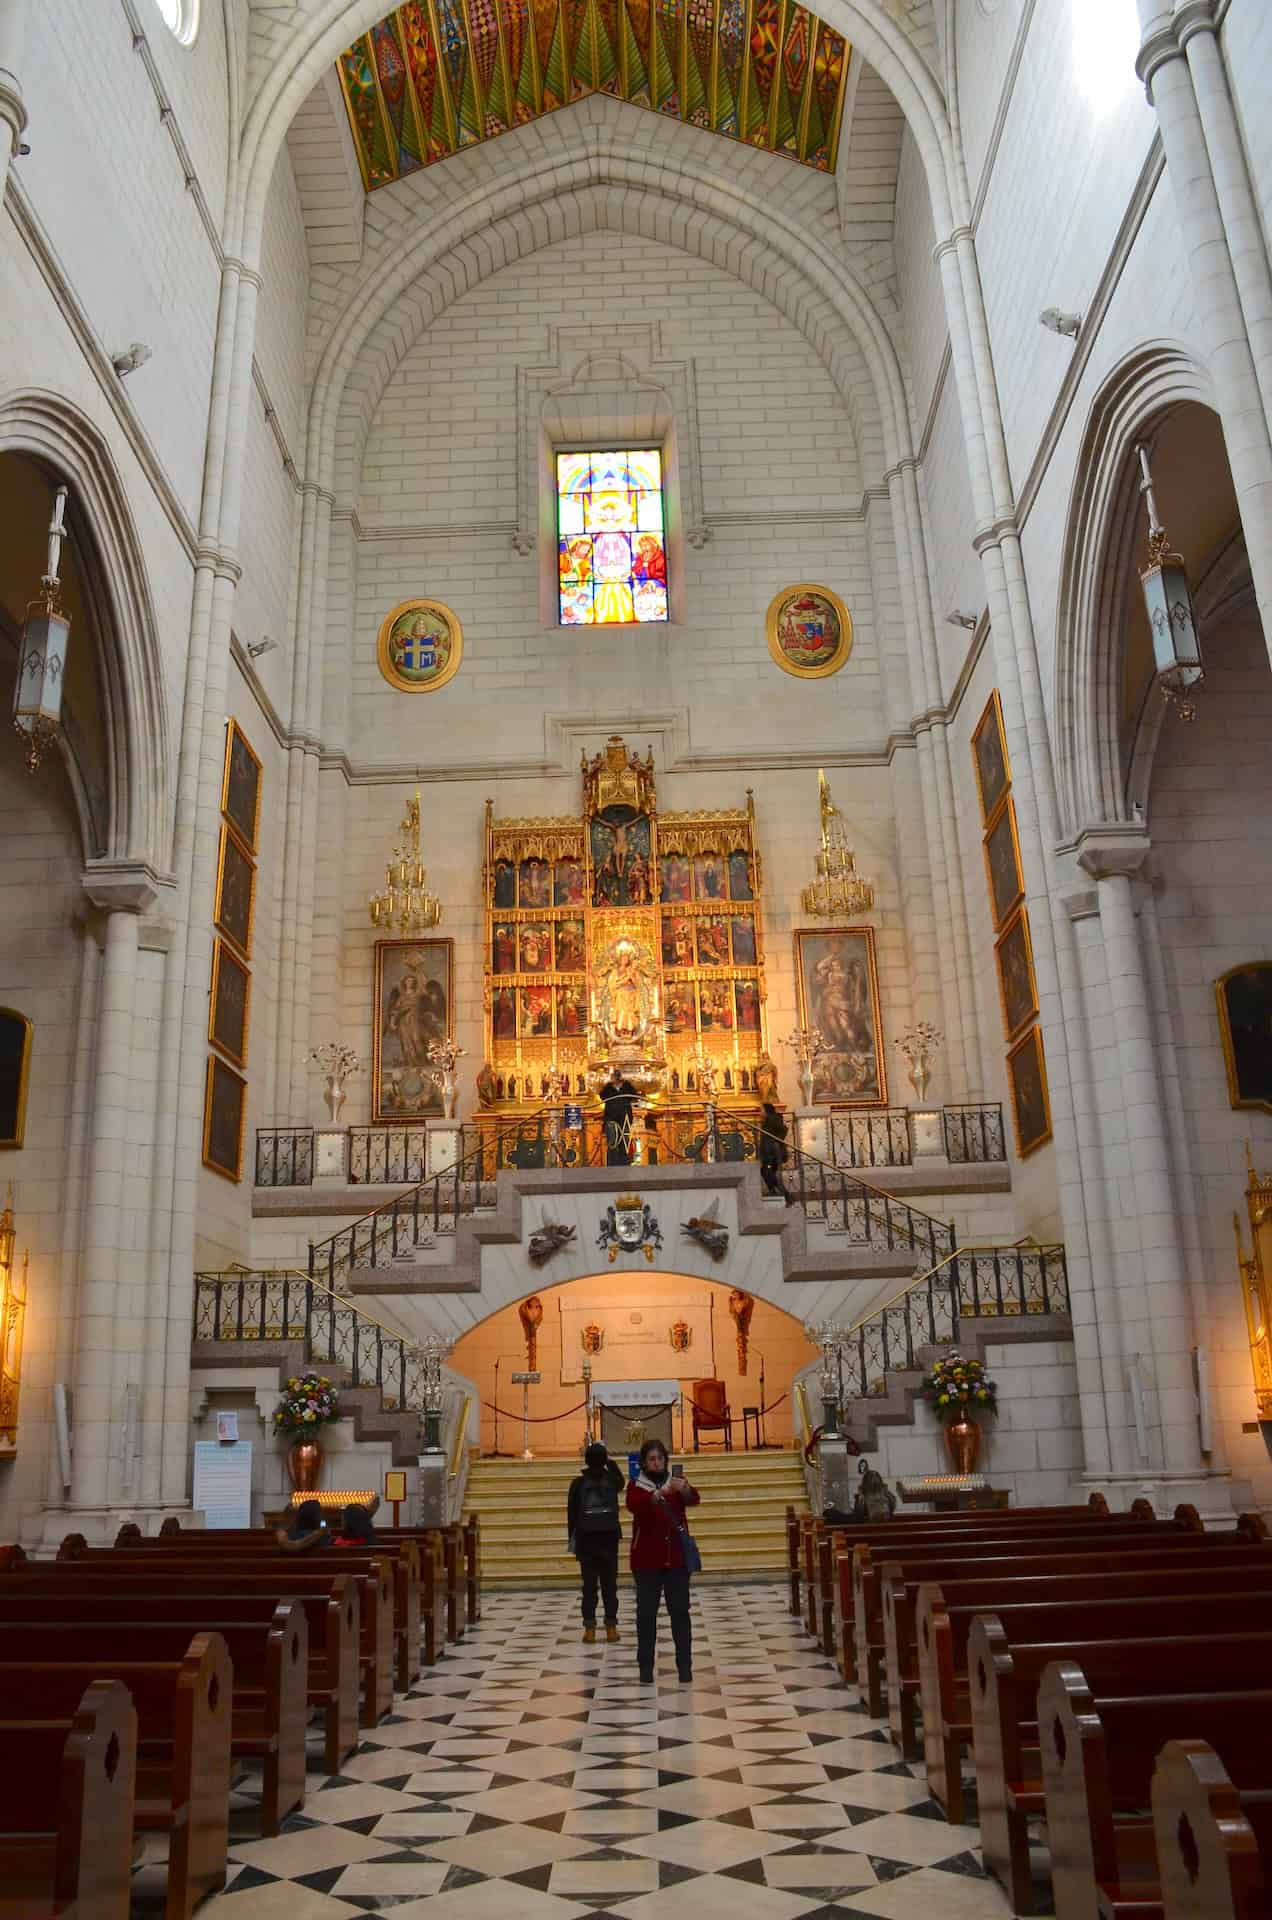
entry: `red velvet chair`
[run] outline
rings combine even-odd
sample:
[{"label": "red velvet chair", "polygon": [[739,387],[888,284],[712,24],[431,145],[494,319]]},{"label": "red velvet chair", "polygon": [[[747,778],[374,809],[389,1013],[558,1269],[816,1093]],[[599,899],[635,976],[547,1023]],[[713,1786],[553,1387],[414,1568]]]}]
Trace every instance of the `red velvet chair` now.
[{"label": "red velvet chair", "polygon": [[724,1444],[725,1451],[732,1451],[730,1408],[727,1401],[725,1383],[718,1379],[696,1380],[692,1385],[692,1420],[694,1453],[699,1452],[699,1432],[723,1430]]}]

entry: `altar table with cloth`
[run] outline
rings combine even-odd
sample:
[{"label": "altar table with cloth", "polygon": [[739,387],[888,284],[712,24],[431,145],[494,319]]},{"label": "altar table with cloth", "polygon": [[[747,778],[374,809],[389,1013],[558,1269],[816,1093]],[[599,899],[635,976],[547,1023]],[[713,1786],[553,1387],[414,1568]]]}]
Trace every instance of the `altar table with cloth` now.
[{"label": "altar table with cloth", "polygon": [[640,1422],[644,1439],[658,1439],[671,1453],[672,1445],[672,1414],[680,1396],[680,1382],[673,1380],[641,1380],[637,1381],[593,1381],[592,1400],[600,1414],[600,1436],[611,1453],[621,1459],[634,1449],[628,1442],[628,1428],[634,1422]]}]

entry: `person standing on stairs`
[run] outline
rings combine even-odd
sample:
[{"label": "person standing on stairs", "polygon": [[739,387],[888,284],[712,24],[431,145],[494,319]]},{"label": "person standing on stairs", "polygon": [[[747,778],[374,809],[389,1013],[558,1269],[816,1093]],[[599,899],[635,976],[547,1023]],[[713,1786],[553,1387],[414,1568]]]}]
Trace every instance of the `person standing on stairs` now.
[{"label": "person standing on stairs", "polygon": [[636,1587],[638,1674],[642,1683],[653,1681],[658,1615],[661,1598],[665,1595],[672,1632],[678,1676],[683,1685],[692,1682],[692,1633],[690,1615],[690,1559],[699,1564],[686,1526],[686,1507],[699,1504],[700,1495],[682,1474],[670,1475],[667,1453],[660,1440],[648,1439],[640,1449],[640,1475],[627,1486],[626,1503],[633,1516],[631,1566]]},{"label": "person standing on stairs", "polygon": [[624,1484],[623,1475],[609,1457],[606,1446],[595,1441],[586,1448],[584,1471],[573,1479],[569,1489],[567,1519],[569,1549],[578,1558],[582,1582],[583,1641],[595,1642],[598,1586],[603,1603],[607,1642],[618,1641],[617,1567],[621,1532],[619,1496]]}]

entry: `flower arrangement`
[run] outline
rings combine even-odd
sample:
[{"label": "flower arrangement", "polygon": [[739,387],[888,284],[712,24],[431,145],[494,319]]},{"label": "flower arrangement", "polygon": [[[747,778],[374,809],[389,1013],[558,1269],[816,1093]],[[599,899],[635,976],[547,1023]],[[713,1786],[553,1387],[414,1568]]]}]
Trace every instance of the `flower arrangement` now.
[{"label": "flower arrangement", "polygon": [[272,1417],[275,1433],[297,1440],[315,1437],[317,1428],[340,1419],[338,1392],[330,1380],[313,1372],[289,1378]]},{"label": "flower arrangement", "polygon": [[973,1417],[994,1415],[997,1410],[997,1385],[987,1376],[981,1361],[966,1359],[955,1350],[951,1350],[936,1362],[922,1381],[920,1391],[926,1403],[944,1424]]},{"label": "flower arrangement", "polygon": [[308,1059],[318,1065],[323,1074],[341,1082],[358,1072],[361,1066],[360,1056],[354,1048],[339,1043],[327,1042],[310,1050]]}]

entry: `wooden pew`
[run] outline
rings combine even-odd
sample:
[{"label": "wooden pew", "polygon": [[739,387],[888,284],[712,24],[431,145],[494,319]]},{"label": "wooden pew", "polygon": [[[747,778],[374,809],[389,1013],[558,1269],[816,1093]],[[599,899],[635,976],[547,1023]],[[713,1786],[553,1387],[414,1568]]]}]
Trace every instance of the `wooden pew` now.
[{"label": "wooden pew", "polygon": [[1070,1529],[1089,1530],[1094,1520],[1155,1521],[1154,1509],[1148,1499],[1137,1499],[1128,1515],[1111,1515],[1102,1496],[1093,1494],[1086,1507],[988,1510],[945,1515],[925,1515],[889,1522],[825,1526],[818,1547],[823,1622],[827,1613],[833,1616],[828,1636],[823,1624],[823,1647],[837,1663],[843,1678],[851,1683],[856,1673],[852,1550],[856,1545],[895,1546],[909,1550],[930,1541],[944,1548],[947,1543],[960,1551],[974,1543],[1021,1537],[1027,1532],[1062,1532],[1067,1538]]},{"label": "wooden pew", "polygon": [[127,1688],[118,1681],[95,1680],[86,1688],[70,1716],[0,1720],[0,1776],[4,1781],[0,1831],[0,1920],[129,1920],[137,1741],[136,1715]]},{"label": "wooden pew", "polygon": [[440,1530],[420,1528],[388,1528],[379,1531],[388,1540],[411,1540],[418,1551],[421,1582],[420,1588],[421,1648],[424,1665],[434,1664],[445,1652],[448,1593],[447,1572],[444,1539]]},{"label": "wooden pew", "polygon": [[480,1579],[481,1573],[480,1516],[470,1512],[463,1524],[462,1532],[463,1536],[466,1582],[467,1625],[475,1625],[481,1618]]},{"label": "wooden pew", "polygon": [[[378,1533],[365,1546],[320,1548],[324,1565],[341,1566],[339,1555],[354,1555],[352,1564],[359,1569],[376,1555],[391,1560],[393,1573],[394,1688],[407,1693],[420,1671],[421,1613],[421,1572],[418,1545],[407,1535]],[[231,1554],[237,1565],[241,1557],[276,1564],[280,1551],[272,1532],[263,1529],[171,1530],[157,1536],[142,1536],[135,1523],[126,1523],[117,1537],[114,1551],[136,1552],[149,1549],[190,1559],[204,1553]],[[112,1551],[91,1548],[90,1552]]]},{"label": "wooden pew", "polygon": [[445,1561],[446,1583],[446,1625],[447,1639],[457,1643],[464,1638],[466,1609],[463,1594],[464,1572],[464,1553],[461,1529],[454,1524],[434,1531],[441,1535]]},{"label": "wooden pew", "polygon": [[[177,1576],[170,1568],[131,1568],[112,1573],[98,1563],[10,1563],[10,1571],[0,1574],[0,1620],[16,1605],[23,1614],[33,1599],[47,1609],[46,1617],[77,1618],[90,1603],[94,1614],[119,1620],[178,1621],[195,1631],[207,1622],[256,1623],[267,1629],[281,1598],[277,1581],[265,1582],[229,1574],[217,1580],[210,1569],[202,1574]],[[342,1760],[358,1746],[362,1584],[355,1575],[320,1573],[307,1564],[303,1574],[288,1569],[288,1597],[300,1598],[305,1610],[309,1643],[307,1705],[321,1714],[324,1732],[324,1770],[337,1774]]]},{"label": "wooden pew", "polygon": [[[920,1690],[917,1606],[919,1589],[931,1576],[919,1576],[913,1561],[902,1570],[901,1563],[885,1563],[881,1571],[884,1655],[890,1729],[906,1758],[919,1758],[915,1722]],[[1241,1567],[1252,1554],[1272,1561],[1267,1545],[1239,1535],[1235,1545],[1224,1545],[1231,1536],[1216,1535],[1164,1536],[1153,1546],[1136,1539],[1133,1552],[1115,1552],[1107,1557],[1110,1570],[1148,1568],[1157,1559],[1175,1569],[1218,1564],[1216,1554]],[[977,1565],[967,1559],[957,1564],[972,1578],[977,1576]],[[1076,1563],[1091,1556],[1087,1553],[1068,1555]],[[957,1563],[946,1562],[947,1573]]]},{"label": "wooden pew", "polygon": [[[286,1816],[304,1805],[306,1761],[305,1741],[308,1629],[301,1601],[278,1602],[268,1624],[202,1620],[202,1631],[215,1631],[226,1644],[233,1670],[231,1756],[262,1763],[261,1833],[268,1838],[278,1833]],[[95,1601],[80,1602],[80,1617],[72,1622],[49,1619],[50,1598],[33,1595],[26,1603],[27,1618],[20,1621],[0,1612],[0,1663],[28,1659],[45,1662],[178,1660],[187,1652],[192,1630],[189,1622],[104,1620]]]},{"label": "wooden pew", "polygon": [[928,1788],[953,1823],[964,1820],[960,1755],[964,1745],[979,1751],[986,1679],[971,1653],[978,1619],[993,1613],[1010,1639],[1036,1643],[1070,1636],[1085,1639],[1168,1635],[1192,1630],[1201,1614],[1208,1626],[1212,1616],[1228,1631],[1261,1632],[1272,1614],[1272,1563],[1194,1568],[1185,1578],[1169,1566],[1149,1572],[1127,1574],[1105,1569],[1056,1579],[967,1580],[921,1586],[917,1602],[920,1696]]},{"label": "wooden pew", "polygon": [[166,1920],[188,1920],[199,1900],[224,1885],[227,1873],[232,1670],[225,1644],[217,1635],[198,1633],[180,1660],[136,1662],[99,1659],[84,1662],[0,1664],[0,1696],[10,1717],[72,1716],[93,1680],[120,1680],[130,1692],[137,1719],[136,1791],[133,1812],[133,1832],[162,1832],[168,1836]]},{"label": "wooden pew", "polygon": [[887,1583],[893,1586],[903,1579],[915,1584],[978,1573],[983,1563],[998,1572],[998,1564],[1030,1557],[1055,1563],[1037,1570],[1063,1572],[1067,1561],[1112,1554],[1124,1559],[1136,1553],[1169,1551],[1190,1545],[1200,1551],[1210,1551],[1218,1536],[1188,1535],[1175,1522],[1107,1522],[1096,1532],[1044,1531],[935,1548],[930,1544],[897,1550],[858,1545],[853,1551],[853,1598],[856,1686],[875,1718],[882,1714],[886,1650],[884,1616],[885,1567]]},{"label": "wooden pew", "polygon": [[[1062,1659],[1045,1668],[1039,1685],[1038,1718],[1047,1825],[1057,1920],[1160,1920],[1162,1908],[1150,1801],[1156,1755],[1168,1739],[1205,1739],[1220,1752],[1237,1789],[1265,1781],[1272,1694],[1265,1665],[1251,1679],[1264,1682],[1221,1692],[1181,1691],[1132,1695],[1122,1691],[1092,1692],[1079,1665]],[[1174,1684],[1188,1684],[1188,1675],[1175,1675]]]},{"label": "wooden pew", "polygon": [[[967,1513],[921,1513],[891,1517],[890,1521],[854,1521],[843,1526],[820,1520],[813,1524],[813,1555],[817,1564],[817,1605],[822,1653],[837,1664],[846,1680],[851,1680],[856,1659],[851,1650],[851,1630],[845,1633],[845,1622],[851,1619],[851,1547],[894,1543],[908,1549],[927,1540],[958,1540],[1009,1538],[1023,1525],[1026,1530],[1086,1528],[1094,1521],[1113,1519],[1103,1494],[1092,1494],[1085,1507],[988,1507]],[[1135,1500],[1129,1515],[1115,1515],[1118,1521],[1154,1521],[1152,1500]],[[847,1553],[847,1567],[840,1570],[839,1553]]]},{"label": "wooden pew", "polygon": [[[1201,1693],[1244,1692],[1261,1685],[1272,1690],[1272,1633],[1234,1630],[1202,1635],[1185,1632],[1166,1637],[1138,1636],[1133,1621],[1120,1636],[1086,1640],[1077,1637],[1100,1611],[1099,1605],[1072,1609],[1072,1624],[1050,1641],[1009,1640],[998,1615],[980,1615],[972,1631],[971,1646],[978,1807],[985,1867],[1005,1888],[1017,1912],[1029,1912],[1032,1895],[1027,1820],[1044,1812],[1044,1789],[1038,1748],[1041,1675],[1061,1659],[1079,1664],[1093,1691],[1116,1696],[1144,1697],[1187,1690]],[[1210,1599],[1193,1603],[1192,1618],[1212,1612]],[[1221,1595],[1212,1597],[1215,1620],[1226,1620]]]},{"label": "wooden pew", "polygon": [[1165,1920],[1269,1920],[1272,1911],[1272,1766],[1262,1787],[1239,1792],[1212,1746],[1201,1740],[1170,1740],[1157,1757],[1152,1786],[1153,1822]]},{"label": "wooden pew", "polygon": [[788,1504],[785,1510],[785,1518],[789,1591],[789,1611],[796,1618],[801,1617],[800,1570],[800,1531],[799,1518],[793,1505]]},{"label": "wooden pew", "polygon": [[245,1590],[282,1598],[311,1591],[300,1583],[313,1567],[321,1579],[348,1572],[358,1581],[361,1600],[360,1664],[362,1679],[361,1725],[374,1726],[392,1707],[395,1642],[393,1563],[389,1556],[368,1557],[360,1551],[324,1548],[312,1555],[284,1555],[276,1549],[259,1557],[248,1554],[217,1558],[212,1565],[205,1551],[186,1556],[172,1547],[160,1554],[145,1550],[84,1548],[67,1554],[65,1541],[55,1565],[101,1569],[112,1575],[136,1574],[143,1581],[161,1579],[164,1587],[180,1577],[205,1585],[211,1592]]}]

